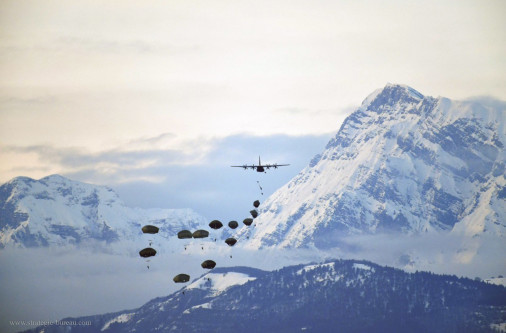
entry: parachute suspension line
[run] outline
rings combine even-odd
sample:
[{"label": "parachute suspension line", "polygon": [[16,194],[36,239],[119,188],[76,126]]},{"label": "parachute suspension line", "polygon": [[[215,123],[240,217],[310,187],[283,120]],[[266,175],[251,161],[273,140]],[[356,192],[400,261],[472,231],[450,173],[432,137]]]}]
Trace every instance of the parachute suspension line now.
[{"label": "parachute suspension line", "polygon": [[259,181],[257,179],[257,184],[258,184],[260,191],[260,193],[263,197],[263,189]]}]

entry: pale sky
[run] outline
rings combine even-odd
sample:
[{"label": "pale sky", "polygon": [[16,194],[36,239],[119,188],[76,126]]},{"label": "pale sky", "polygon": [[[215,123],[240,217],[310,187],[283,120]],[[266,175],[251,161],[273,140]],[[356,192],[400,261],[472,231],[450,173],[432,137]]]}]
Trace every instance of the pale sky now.
[{"label": "pale sky", "polygon": [[[219,154],[224,166],[255,162],[258,155],[265,155],[269,162],[285,163],[298,157],[302,168],[309,158],[323,149],[325,141],[337,132],[342,121],[368,94],[388,83],[407,84],[427,95],[460,99],[487,94],[506,101],[506,2],[487,0],[465,1],[291,1],[125,1],[38,1],[3,0],[0,4],[0,183],[21,175],[37,179],[56,172],[84,182],[124,187],[130,184],[168,184],[180,175],[165,170],[187,166],[205,168],[213,159],[210,154]],[[296,151],[302,137],[315,144],[300,154]],[[286,140],[271,152],[273,143],[265,138]],[[243,146],[230,146],[238,136]],[[301,170],[292,168],[290,177]],[[129,202],[135,204],[134,194]]]}]

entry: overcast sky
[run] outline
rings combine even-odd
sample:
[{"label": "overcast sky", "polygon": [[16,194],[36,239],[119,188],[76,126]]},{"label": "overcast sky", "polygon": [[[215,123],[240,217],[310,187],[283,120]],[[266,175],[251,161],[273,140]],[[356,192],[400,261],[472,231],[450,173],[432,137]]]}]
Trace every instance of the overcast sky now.
[{"label": "overcast sky", "polygon": [[427,95],[461,99],[485,94],[506,100],[506,3],[502,1],[405,1],[158,1],[31,1],[0,1],[0,183],[20,175],[38,178],[57,173],[82,181],[113,186],[130,205],[149,207],[190,207],[207,216],[218,212],[206,206],[211,200],[225,200],[242,186],[251,186],[253,174],[241,180],[236,174],[244,171],[228,168],[232,164],[254,163],[261,154],[266,162],[293,164],[274,179],[264,178],[270,193],[300,171],[337,131],[342,121],[368,94],[389,82],[407,84]]}]

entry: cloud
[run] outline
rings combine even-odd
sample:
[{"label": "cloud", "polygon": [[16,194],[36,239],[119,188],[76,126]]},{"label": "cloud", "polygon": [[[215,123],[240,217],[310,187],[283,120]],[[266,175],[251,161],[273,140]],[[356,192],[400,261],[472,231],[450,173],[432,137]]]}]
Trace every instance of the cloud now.
[{"label": "cloud", "polygon": [[8,322],[13,320],[36,321],[54,321],[70,316],[92,315],[138,307],[153,298],[169,294],[180,288],[172,282],[172,277],[184,271],[190,273],[193,279],[203,273],[196,261],[189,261],[187,256],[180,254],[171,254],[168,261],[153,259],[150,270],[146,270],[146,264],[141,258],[115,254],[101,253],[75,248],[68,248],[64,250],[42,248],[42,249],[3,249],[0,261],[3,268],[0,272],[1,283],[0,288],[0,299],[7,303],[0,315],[0,331],[5,332],[21,331],[23,327],[10,326]]},{"label": "cloud", "polygon": [[9,320],[53,321],[72,316],[83,316],[136,308],[156,297],[168,295],[182,287],[172,282],[172,277],[183,272],[189,274],[192,280],[205,273],[199,265],[202,261],[212,258],[220,267],[247,266],[268,270],[278,269],[284,266],[338,259],[364,259],[383,265],[406,269],[410,271],[423,270],[443,274],[451,274],[460,276],[488,278],[504,274],[504,259],[496,253],[503,253],[504,245],[500,239],[484,236],[478,254],[471,263],[456,261],[458,251],[468,247],[470,239],[450,234],[432,234],[419,236],[393,235],[359,235],[347,237],[336,243],[338,247],[326,250],[310,249],[272,249],[246,250],[239,244],[232,248],[225,245],[220,246],[212,242],[203,254],[199,244],[194,244],[185,251],[181,248],[163,249],[150,261],[150,270],[146,269],[146,261],[136,255],[140,244],[127,242],[113,246],[98,245],[81,248],[72,247],[31,249],[9,248],[1,250],[0,263],[1,267],[0,274],[0,299],[10,301],[0,314],[0,331],[5,332],[18,331],[22,328],[9,326]]},{"label": "cloud", "polygon": [[111,53],[122,52],[149,53],[160,47],[159,46],[140,40],[134,40],[121,42],[117,40],[96,39],[66,36],[67,37],[62,37],[57,40],[57,44],[64,44],[58,47],[64,47],[72,49],[81,49],[90,50],[96,52],[113,52]]},{"label": "cloud", "polygon": [[[173,283],[172,278],[179,273],[189,274],[192,280],[207,272],[200,267],[200,262],[211,258],[217,262],[220,267],[235,266],[249,266],[267,269],[276,269],[288,264],[296,264],[315,259],[305,251],[274,251],[270,250],[252,251],[224,245],[220,247],[213,247],[211,252],[202,253],[200,246],[190,247],[184,252],[181,245],[180,251],[160,251],[150,262],[150,270],[146,269],[145,259],[137,257],[138,245],[127,242],[118,246],[116,250],[125,247],[123,253],[111,253],[108,245],[80,248],[73,247],[28,249],[16,248],[8,248],[1,250],[0,263],[2,267],[0,271],[0,299],[10,301],[0,314],[0,331],[5,332],[14,332],[25,328],[9,326],[9,321],[19,320],[30,321],[53,321],[65,318],[106,313],[137,308],[154,298],[171,294],[185,285]],[[133,246],[135,255],[130,255],[128,245]]]},{"label": "cloud", "polygon": [[158,42],[160,41],[151,41],[147,39],[122,39],[124,40],[101,38],[94,38],[79,36],[72,36],[69,35],[57,38],[54,44],[54,49],[62,49],[80,51],[87,51],[101,53],[110,53],[114,54],[121,53],[146,54],[167,53],[169,54],[194,52],[199,50],[198,45],[178,45],[163,43]]},{"label": "cloud", "polygon": [[194,158],[190,154],[174,149],[127,150],[122,148],[108,150],[97,152],[91,152],[83,148],[75,147],[65,148],[55,147],[51,145],[35,145],[33,146],[3,146],[2,150],[8,153],[12,153],[23,154],[32,153],[37,155],[41,162],[56,164],[65,172],[82,169],[96,169],[96,173],[101,173],[99,165],[107,165],[114,169],[118,172],[139,169],[151,164],[165,165],[174,164],[184,164]]},{"label": "cloud", "polygon": [[4,108],[12,108],[32,106],[47,105],[54,105],[57,100],[57,96],[42,95],[44,96],[5,96],[0,99],[0,105]]},{"label": "cloud", "polygon": [[319,109],[315,109],[295,107],[289,107],[279,108],[273,111],[278,113],[287,114],[291,116],[305,116],[309,115],[312,117],[319,117],[330,116],[334,117],[337,115],[347,115],[356,110],[358,106],[348,106],[350,107],[339,108]]},{"label": "cloud", "polygon": [[[16,168],[16,176],[37,174],[41,177],[46,176],[48,170],[61,174],[75,180],[113,187],[128,206],[172,208],[191,208],[207,217],[215,216],[224,219],[241,219],[248,212],[252,201],[265,198],[287,182],[308,165],[312,157],[323,150],[332,134],[295,136],[285,135],[256,136],[247,134],[239,134],[220,138],[196,139],[180,143],[171,132],[152,137],[140,137],[114,149],[94,152],[78,147],[60,148],[49,145],[21,146],[1,146],[0,150],[5,154],[36,155],[38,167],[32,173],[25,163],[20,170]],[[263,163],[287,163],[291,166],[269,171],[265,174],[259,174],[255,171],[231,168],[229,165],[256,164],[260,155]],[[259,181],[263,189],[262,197],[258,182]],[[164,148],[173,145],[172,149]],[[27,174],[19,174],[22,170]],[[176,143],[182,146],[176,147]]]},{"label": "cloud", "polygon": [[[131,170],[127,173],[130,178],[141,175],[148,177],[163,177],[164,181],[157,183],[149,183],[141,181],[135,181],[110,184],[119,194],[128,205],[145,207],[192,208],[206,217],[226,220],[243,219],[250,209],[251,203],[257,199],[263,200],[280,187],[286,183],[307,165],[313,156],[324,148],[331,135],[293,137],[295,136],[278,135],[263,137],[251,136],[243,134],[213,140],[212,148],[196,163],[154,164],[138,170]],[[229,166],[256,163],[260,154],[263,163],[289,163],[290,166],[260,174],[254,171],[235,168]],[[84,174],[73,174],[74,178],[86,178]],[[263,197],[257,182],[258,180],[263,188]]]},{"label": "cloud", "polygon": [[152,145],[156,145],[164,142],[167,140],[171,140],[176,139],[177,135],[173,133],[163,133],[159,135],[154,137],[144,137],[138,138],[131,140],[128,144],[129,146],[132,145],[134,146],[147,144]]}]

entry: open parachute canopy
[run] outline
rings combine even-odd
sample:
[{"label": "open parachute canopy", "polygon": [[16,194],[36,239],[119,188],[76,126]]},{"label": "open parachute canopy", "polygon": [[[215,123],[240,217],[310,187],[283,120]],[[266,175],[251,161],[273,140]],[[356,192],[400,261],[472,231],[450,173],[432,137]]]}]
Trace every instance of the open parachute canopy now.
[{"label": "open parachute canopy", "polygon": [[218,220],[213,220],[213,221],[209,223],[210,228],[215,229],[219,229],[224,225]]},{"label": "open parachute canopy", "polygon": [[225,241],[225,243],[229,245],[230,246],[232,246],[236,244],[237,240],[234,238],[227,238]]},{"label": "open parachute canopy", "polygon": [[178,237],[179,239],[183,239],[192,238],[193,236],[191,231],[187,230],[183,230],[179,232],[178,233]]},{"label": "open parachute canopy", "polygon": [[202,265],[201,263],[202,268],[208,269],[212,269],[216,266],[216,262],[215,262],[212,260],[207,260],[203,262],[202,261]]},{"label": "open parachute canopy", "polygon": [[139,253],[140,256],[145,258],[155,256],[157,252],[152,248],[146,248],[142,250]]},{"label": "open parachute canopy", "polygon": [[174,282],[177,283],[184,283],[189,281],[190,280],[190,276],[186,274],[177,274],[173,279]]},{"label": "open parachute canopy", "polygon": [[248,218],[244,219],[243,223],[247,226],[249,226],[253,223],[253,219],[251,218]]},{"label": "open parachute canopy", "polygon": [[238,226],[238,222],[236,221],[230,221],[228,224],[228,226],[232,229],[236,229]]},{"label": "open parachute canopy", "polygon": [[260,201],[259,200],[255,200],[253,204],[254,207],[257,208],[259,207],[260,203]]},{"label": "open parachute canopy", "polygon": [[258,216],[258,212],[255,210],[251,210],[250,213],[254,219],[255,218]]},{"label": "open parachute canopy", "polygon": [[159,228],[155,226],[151,225],[146,225],[142,227],[142,232],[145,233],[151,234],[155,234],[159,232]]},{"label": "open parachute canopy", "polygon": [[205,238],[209,236],[209,232],[205,230],[198,230],[193,233],[193,238]]}]

